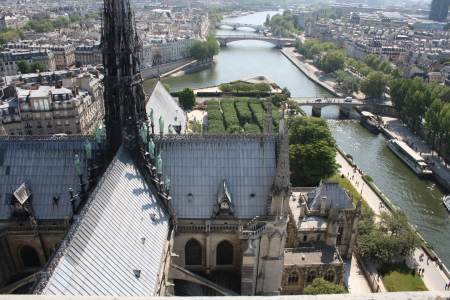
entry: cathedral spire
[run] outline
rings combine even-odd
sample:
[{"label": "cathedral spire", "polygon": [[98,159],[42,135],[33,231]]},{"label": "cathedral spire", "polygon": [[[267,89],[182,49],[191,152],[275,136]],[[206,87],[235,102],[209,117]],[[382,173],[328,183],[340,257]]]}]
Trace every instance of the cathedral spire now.
[{"label": "cathedral spire", "polygon": [[289,145],[288,128],[286,123],[286,119],[283,116],[279,123],[279,144],[276,176],[275,177],[273,186],[273,190],[275,193],[288,192],[290,188],[290,177],[289,154]]},{"label": "cathedral spire", "polygon": [[141,47],[136,31],[134,18],[129,0],[104,0],[102,39],[103,62],[105,70],[105,78],[104,76],[105,90],[104,96],[105,104],[105,122],[106,126],[108,143],[113,154],[123,142],[127,146],[139,145],[136,141],[139,134],[138,130],[139,124],[146,120],[145,107],[145,96],[143,91],[138,55]]},{"label": "cathedral spire", "polygon": [[278,215],[280,216],[286,213],[289,202],[290,194],[291,196],[290,190],[291,186],[290,181],[289,150],[289,143],[288,128],[286,120],[283,114],[279,124],[279,131],[278,154],[276,173],[273,184],[272,189],[272,195],[271,208],[270,213],[273,215]]}]

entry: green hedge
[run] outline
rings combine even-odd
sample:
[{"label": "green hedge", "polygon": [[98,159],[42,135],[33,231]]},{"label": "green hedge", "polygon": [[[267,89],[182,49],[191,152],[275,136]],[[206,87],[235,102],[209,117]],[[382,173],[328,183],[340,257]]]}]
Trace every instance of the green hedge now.
[{"label": "green hedge", "polygon": [[261,130],[259,126],[255,124],[253,124],[247,123],[243,125],[245,133],[250,134],[257,134],[261,133]]},{"label": "green hedge", "polygon": [[252,123],[254,122],[251,111],[250,110],[248,100],[238,100],[240,101],[235,101],[235,106],[239,120],[241,125],[243,125],[247,123]]},{"label": "green hedge", "polygon": [[243,82],[239,81],[234,82],[222,84],[219,86],[220,90],[226,93],[247,92],[270,92],[272,87],[268,84],[264,83],[255,83],[257,84]]},{"label": "green hedge", "polygon": [[225,132],[225,129],[223,116],[221,111],[220,110],[220,105],[219,101],[213,100],[208,102],[207,108],[208,118],[208,133],[213,133],[217,134]]},{"label": "green hedge", "polygon": [[263,129],[264,125],[265,116],[265,112],[262,106],[262,104],[261,100],[250,100],[249,102],[249,106],[250,110],[252,113],[252,117],[253,119],[260,128],[261,129]]},{"label": "green hedge", "polygon": [[223,112],[224,120],[225,127],[233,132],[236,132],[237,127],[240,127],[240,123],[237,114],[234,104],[234,100],[225,100],[221,101],[221,107]]}]

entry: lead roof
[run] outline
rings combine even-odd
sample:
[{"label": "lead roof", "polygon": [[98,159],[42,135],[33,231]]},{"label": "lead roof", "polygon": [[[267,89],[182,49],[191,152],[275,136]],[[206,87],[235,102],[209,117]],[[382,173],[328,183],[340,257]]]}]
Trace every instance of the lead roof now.
[{"label": "lead roof", "polygon": [[211,217],[217,201],[219,187],[226,181],[232,201],[235,217],[242,218],[250,218],[265,215],[276,170],[276,136],[209,136],[189,136],[181,137],[173,136],[165,137],[160,141],[162,154],[163,175],[171,179],[171,189],[172,203],[178,218],[186,218],[203,219]]},{"label": "lead roof", "polygon": [[[74,164],[75,154],[79,154],[84,181],[87,182],[88,168],[84,148],[87,138],[75,137],[66,138],[0,138],[0,220],[6,220],[10,218],[12,210],[10,203],[12,195],[24,182],[31,191],[31,204],[36,218],[49,220],[62,219],[71,215],[72,211],[70,203],[69,188],[72,188],[75,192],[80,190],[80,180]],[[57,205],[52,199],[58,197]]]},{"label": "lead roof", "polygon": [[73,225],[69,231],[69,237],[73,234],[66,246],[59,249],[50,265],[57,265],[53,270],[49,270],[51,275],[42,290],[41,294],[54,295],[111,296],[147,296],[154,295],[157,284],[160,266],[169,229],[168,216],[159,204],[158,200],[136,167],[127,151],[122,147],[95,189],[80,217],[79,223]]}]

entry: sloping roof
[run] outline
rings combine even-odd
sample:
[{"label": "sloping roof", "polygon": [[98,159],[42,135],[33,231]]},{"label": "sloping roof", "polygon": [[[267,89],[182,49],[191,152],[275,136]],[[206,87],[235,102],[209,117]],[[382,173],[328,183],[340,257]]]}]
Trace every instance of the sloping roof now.
[{"label": "sloping roof", "polygon": [[[80,190],[80,181],[74,164],[75,154],[79,154],[84,179],[87,183],[87,164],[84,147],[87,138],[68,138],[32,138],[0,138],[0,220],[9,219],[11,212],[10,199],[15,190],[25,182],[31,193],[31,203],[36,219],[61,219],[71,215],[70,197],[68,191],[71,187],[75,192]],[[53,197],[59,197],[57,206],[53,201]]]},{"label": "sloping roof", "polygon": [[328,182],[322,184],[311,193],[309,199],[309,209],[314,210],[320,210],[321,202],[322,198],[326,196],[326,209],[334,208],[337,209],[349,209],[354,208],[352,201],[343,189],[338,185],[340,184],[332,182]]},{"label": "sloping roof", "polygon": [[160,141],[162,154],[163,175],[169,177],[171,181],[171,193],[173,206],[179,218],[210,218],[217,201],[217,192],[225,179],[233,202],[235,217],[248,218],[265,215],[267,203],[276,170],[276,137],[248,136],[205,136],[175,136],[165,137]]},{"label": "sloping roof", "polygon": [[[92,194],[85,208],[81,214],[79,224],[74,224],[69,231],[68,237],[72,236],[65,248],[59,249],[54,259],[59,261],[54,261],[49,264],[57,264],[41,293],[49,295],[118,296],[149,296],[154,294],[165,244],[168,234],[168,216],[160,206],[155,196],[136,167],[127,151],[120,147],[118,153]],[[140,277],[135,276],[134,270],[140,270]]]},{"label": "sloping roof", "polygon": [[168,133],[168,125],[176,126],[181,125],[182,127],[181,134],[185,133],[186,127],[186,117],[182,108],[179,107],[177,103],[174,99],[166,89],[162,83],[158,81],[154,88],[152,93],[146,106],[146,111],[148,115],[153,108],[154,114],[154,129],[156,134],[160,133],[159,119],[162,115],[164,122],[164,134]]}]

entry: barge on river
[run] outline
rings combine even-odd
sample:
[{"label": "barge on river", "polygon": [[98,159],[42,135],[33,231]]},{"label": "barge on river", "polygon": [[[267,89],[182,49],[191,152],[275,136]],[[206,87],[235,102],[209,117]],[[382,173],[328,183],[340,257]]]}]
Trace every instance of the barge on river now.
[{"label": "barge on river", "polygon": [[387,145],[389,149],[393,151],[402,161],[420,177],[428,177],[432,175],[432,172],[422,156],[420,155],[408,145],[404,142],[396,139],[393,139],[388,141]]},{"label": "barge on river", "polygon": [[444,205],[450,214],[450,195],[446,195],[448,196],[444,196],[442,199]]},{"label": "barge on river", "polygon": [[362,111],[361,113],[360,122],[362,126],[363,126],[371,132],[375,134],[377,134],[380,132],[380,128],[379,123],[375,115],[367,111]]}]

